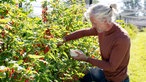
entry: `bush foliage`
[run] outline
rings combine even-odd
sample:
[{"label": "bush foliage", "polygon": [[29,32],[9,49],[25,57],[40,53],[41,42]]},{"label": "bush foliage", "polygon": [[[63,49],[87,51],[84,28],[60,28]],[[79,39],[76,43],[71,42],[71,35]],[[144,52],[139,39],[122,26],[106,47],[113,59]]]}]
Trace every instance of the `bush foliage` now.
[{"label": "bush foliage", "polygon": [[[0,81],[3,82],[34,82],[38,81],[45,82],[59,82],[61,81],[66,82],[73,81],[77,81],[79,77],[81,77],[85,74],[83,73],[89,66],[90,68],[90,64],[73,60],[70,56],[69,54],[69,50],[72,49],[79,49],[83,51],[86,55],[93,57],[99,57],[99,49],[98,44],[97,37],[86,37],[73,41],[68,42],[59,47],[57,47],[57,43],[62,40],[63,37],[68,34],[76,30],[92,26],[88,23],[83,21],[83,14],[85,11],[85,5],[83,1],[69,0],[71,1],[65,2],[61,2],[58,0],[51,0],[47,4],[42,3],[42,18],[38,17],[29,17],[31,10],[27,10],[23,8],[19,8],[19,2],[24,2],[23,0],[18,2],[14,0],[11,2],[8,0],[2,0],[0,3],[0,34],[1,32],[0,39]],[[131,34],[135,33],[135,29],[132,28],[135,26],[130,25],[126,26],[123,22],[122,23],[123,27],[127,26],[126,28],[130,27],[130,29],[128,29],[130,33]]]}]

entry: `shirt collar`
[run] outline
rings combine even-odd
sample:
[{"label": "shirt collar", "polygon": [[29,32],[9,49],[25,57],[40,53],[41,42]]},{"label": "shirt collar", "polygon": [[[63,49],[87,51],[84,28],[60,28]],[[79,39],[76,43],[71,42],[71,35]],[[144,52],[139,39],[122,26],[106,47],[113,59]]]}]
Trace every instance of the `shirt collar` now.
[{"label": "shirt collar", "polygon": [[116,24],[113,24],[112,28],[108,31],[104,32],[105,35],[109,35],[113,33],[115,30],[116,32],[117,26]]}]

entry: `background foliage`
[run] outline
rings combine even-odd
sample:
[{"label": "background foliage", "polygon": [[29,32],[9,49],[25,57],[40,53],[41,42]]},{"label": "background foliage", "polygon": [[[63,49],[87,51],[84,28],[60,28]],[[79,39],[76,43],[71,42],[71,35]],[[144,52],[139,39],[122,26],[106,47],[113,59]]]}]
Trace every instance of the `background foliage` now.
[{"label": "background foliage", "polygon": [[[34,82],[38,81],[47,82],[58,82],[62,81],[64,82],[73,81],[77,81],[80,76],[81,78],[84,74],[83,72],[91,66],[90,64],[83,62],[76,61],[71,58],[69,54],[69,50],[72,49],[79,49],[83,51],[86,55],[93,57],[99,57],[99,49],[97,41],[97,37],[86,37],[73,41],[68,42],[63,45],[59,47],[57,47],[57,43],[62,40],[63,37],[68,34],[76,30],[88,27],[91,27],[90,23],[86,22],[83,22],[83,14],[85,11],[85,5],[83,1],[81,1],[71,0],[66,3],[67,2],[61,2],[58,0],[50,0],[50,2],[46,3],[42,3],[42,18],[38,17],[29,17],[30,12],[32,11],[30,6],[29,4],[30,9],[29,10],[19,7],[19,3],[24,2],[23,0],[18,2],[14,1],[16,0],[9,1],[4,0],[0,2],[0,34],[1,32],[0,41],[0,76],[0,80],[3,82],[18,82],[22,81],[29,82]],[[135,27],[127,24],[125,25],[123,21],[119,21],[123,27],[125,27],[132,33],[129,35],[132,35],[136,32],[132,30],[136,28]],[[47,9],[46,10],[46,6],[51,6]]]}]

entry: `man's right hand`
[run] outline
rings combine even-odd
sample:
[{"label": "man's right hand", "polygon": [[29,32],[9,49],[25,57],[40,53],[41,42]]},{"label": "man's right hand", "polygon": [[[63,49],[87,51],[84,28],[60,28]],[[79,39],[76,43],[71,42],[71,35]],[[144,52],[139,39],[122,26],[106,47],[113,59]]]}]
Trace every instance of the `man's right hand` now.
[{"label": "man's right hand", "polygon": [[58,48],[60,46],[63,45],[64,42],[58,42],[57,45]]}]

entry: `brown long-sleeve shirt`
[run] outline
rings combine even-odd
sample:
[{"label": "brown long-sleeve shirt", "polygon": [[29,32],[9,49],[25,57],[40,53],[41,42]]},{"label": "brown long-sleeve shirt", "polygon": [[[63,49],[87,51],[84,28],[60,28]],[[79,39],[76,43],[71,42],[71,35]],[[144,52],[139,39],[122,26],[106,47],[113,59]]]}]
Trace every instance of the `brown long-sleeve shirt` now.
[{"label": "brown long-sleeve shirt", "polygon": [[71,34],[64,37],[66,41],[73,40],[86,36],[98,36],[100,49],[102,60],[101,60],[90,58],[87,59],[87,62],[91,63],[94,66],[96,66],[102,69],[103,69],[103,71],[107,80],[114,82],[122,82],[127,76],[127,67],[129,62],[130,54],[130,39],[127,32],[121,27],[115,24],[114,24],[112,28],[108,31],[101,33],[97,33],[96,29],[95,28],[85,29],[79,30],[72,33]]}]

